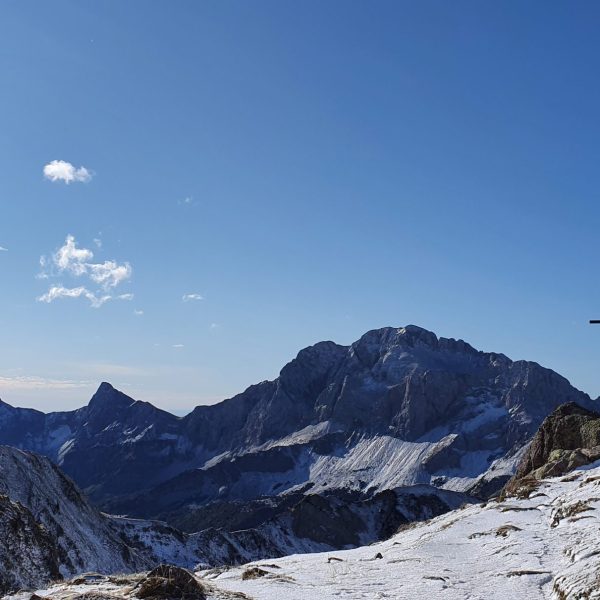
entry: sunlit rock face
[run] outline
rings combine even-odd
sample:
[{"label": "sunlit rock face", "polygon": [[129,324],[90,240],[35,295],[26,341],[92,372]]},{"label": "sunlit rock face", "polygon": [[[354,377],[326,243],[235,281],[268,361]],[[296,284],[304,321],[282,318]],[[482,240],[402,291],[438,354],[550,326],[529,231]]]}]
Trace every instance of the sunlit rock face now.
[{"label": "sunlit rock face", "polygon": [[531,480],[537,480],[565,474],[575,469],[600,460],[600,414],[573,403],[560,406],[545,419],[533,438],[523,457],[517,467],[515,475],[506,486],[506,493],[514,492]]}]

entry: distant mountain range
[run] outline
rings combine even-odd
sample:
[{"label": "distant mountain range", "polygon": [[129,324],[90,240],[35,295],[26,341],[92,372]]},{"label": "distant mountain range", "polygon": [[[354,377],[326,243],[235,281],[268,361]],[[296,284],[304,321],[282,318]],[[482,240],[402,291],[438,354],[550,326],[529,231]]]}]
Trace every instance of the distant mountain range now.
[{"label": "distant mountain range", "polygon": [[254,385],[235,397],[212,406],[199,406],[182,419],[124,394],[103,382],[87,406],[74,411],[45,414],[0,403],[0,443],[46,455],[64,470],[101,509],[134,517],[159,518],[190,532],[215,524],[226,529],[255,527],[288,511],[298,498],[353,495],[354,501],[363,502],[382,492],[409,486],[424,486],[484,498],[499,490],[512,474],[525,447],[544,418],[562,403],[573,402],[592,410],[596,403],[558,374],[533,362],[512,361],[502,354],[479,352],[462,340],[440,338],[423,328],[411,326],[370,331],[348,347],[325,341],[305,349],[281,370],[279,378]]}]

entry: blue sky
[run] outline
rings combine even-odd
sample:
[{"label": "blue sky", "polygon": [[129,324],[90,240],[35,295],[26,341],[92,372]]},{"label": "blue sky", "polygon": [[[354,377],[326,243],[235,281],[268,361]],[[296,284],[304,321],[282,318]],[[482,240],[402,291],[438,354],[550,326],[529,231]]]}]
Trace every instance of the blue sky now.
[{"label": "blue sky", "polygon": [[0,8],[0,136],[0,323],[0,396],[7,402],[49,410],[82,406],[102,379],[137,397],[180,412],[233,395],[252,383],[273,377],[303,347],[326,338],[349,344],[370,328],[415,323],[448,337],[461,337],[481,349],[533,360],[559,371],[578,387],[597,397],[600,330],[586,323],[600,316],[600,284],[598,280],[600,48],[600,6],[592,2],[466,2],[236,1],[118,2],[5,0]]}]

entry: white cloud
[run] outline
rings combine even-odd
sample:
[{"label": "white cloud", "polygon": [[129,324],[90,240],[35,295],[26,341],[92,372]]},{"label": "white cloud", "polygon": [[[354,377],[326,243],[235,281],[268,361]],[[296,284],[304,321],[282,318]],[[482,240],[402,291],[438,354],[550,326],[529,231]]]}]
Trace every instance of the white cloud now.
[{"label": "white cloud", "polygon": [[7,250],[8,252],[8,249],[2,246],[0,246],[0,251],[6,252]]},{"label": "white cloud", "polygon": [[133,300],[133,294],[129,293],[118,295],[114,295],[113,291],[117,286],[131,277],[132,273],[132,268],[129,262],[119,263],[113,260],[109,260],[102,262],[93,262],[94,254],[90,249],[78,247],[74,236],[68,235],[63,246],[56,251],[50,259],[43,256],[39,259],[42,272],[36,276],[42,279],[68,274],[76,278],[85,277],[99,289],[94,290],[84,285],[72,287],[66,287],[61,284],[51,286],[47,292],[38,298],[38,301],[49,303],[61,298],[84,298],[88,300],[92,307],[98,308],[108,301],[113,299],[126,300]]},{"label": "white cloud", "polygon": [[95,282],[103,286],[104,288],[115,287],[120,283],[130,278],[132,271],[131,265],[128,263],[119,264],[114,261],[105,261],[104,263],[90,264],[86,264],[90,272],[90,278]]},{"label": "white cloud", "polygon": [[184,347],[184,345],[182,344],[173,344],[172,347],[175,348],[179,349]]},{"label": "white cloud", "polygon": [[93,176],[92,172],[85,167],[82,166],[78,168],[68,162],[61,160],[54,160],[44,166],[43,171],[44,177],[54,182],[62,181],[68,184],[72,182],[89,182]]},{"label": "white cloud", "polygon": [[108,301],[113,297],[106,295],[98,297],[92,292],[82,286],[74,288],[67,288],[63,286],[52,286],[46,293],[38,297],[37,300],[41,302],[50,303],[57,299],[66,298],[78,298],[83,297],[90,301],[91,306],[95,308],[101,307],[106,302]]},{"label": "white cloud", "polygon": [[217,323],[214,323],[214,322],[210,324],[209,328],[212,330],[219,328],[221,326]]},{"label": "white cloud", "polygon": [[67,288],[61,285],[51,286],[47,292],[36,299],[40,302],[50,303],[55,300],[65,298],[84,298],[88,300],[93,308],[100,308],[102,305],[111,300],[133,300],[133,294],[124,294],[116,296],[112,296],[108,294],[98,295],[82,286],[71,288]]},{"label": "white cloud", "polygon": [[144,311],[140,309],[134,309],[133,314],[136,316],[142,316],[144,313]]},{"label": "white cloud", "polygon": [[199,301],[204,299],[202,295],[197,293],[191,293],[187,294],[182,295],[182,301],[184,302],[195,301]]},{"label": "white cloud", "polygon": [[84,248],[77,248],[75,239],[72,235],[68,235],[63,246],[54,254],[53,259],[54,263],[60,271],[69,271],[76,275],[81,275],[87,272],[88,268],[86,262],[93,258],[93,252]]},{"label": "white cloud", "polygon": [[[87,275],[96,283],[100,285],[105,289],[115,287],[120,283],[130,278],[132,273],[131,265],[127,262],[120,264],[113,260],[96,263],[91,262],[95,254],[91,250],[77,247],[77,243],[72,235],[68,235],[63,246],[53,255],[53,262],[60,272],[66,271],[76,276]],[[42,257],[41,262],[43,267],[47,261]]]},{"label": "white cloud", "polygon": [[71,288],[66,288],[62,286],[52,286],[47,293],[43,295],[38,298],[39,301],[48,302],[52,302],[54,299],[62,297],[68,297],[75,298],[79,297],[84,296],[89,293],[87,289],[83,287]]}]

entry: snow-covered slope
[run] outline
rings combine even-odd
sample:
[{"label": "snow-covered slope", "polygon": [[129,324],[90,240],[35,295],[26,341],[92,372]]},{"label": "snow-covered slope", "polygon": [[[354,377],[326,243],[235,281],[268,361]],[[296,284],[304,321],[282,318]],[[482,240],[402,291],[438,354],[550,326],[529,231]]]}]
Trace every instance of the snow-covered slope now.
[{"label": "snow-covered slope", "polygon": [[244,581],[243,574],[250,565],[207,576],[220,587],[245,593],[257,600],[301,600],[318,596],[321,600],[343,598],[432,598],[498,600],[509,598],[528,598],[587,599],[600,597],[600,462],[587,469],[579,470],[565,477],[541,481],[539,487],[526,499],[508,498],[504,501],[466,507],[421,524],[416,524],[385,542],[354,550],[323,554],[292,556],[275,561],[263,568],[269,575]]},{"label": "snow-covered slope", "polygon": [[298,496],[290,506],[282,506],[274,517],[251,528],[229,531],[213,527],[191,534],[183,533],[165,523],[111,516],[112,523],[119,531],[122,538],[142,556],[148,557],[148,561],[165,562],[190,569],[199,563],[215,566],[241,564],[254,560],[304,552],[315,552],[358,546],[387,538],[406,523],[430,519],[471,501],[464,495],[421,485],[390,490],[368,497],[348,492],[323,495],[310,494]]},{"label": "snow-covered slope", "polygon": [[[600,461],[563,477],[543,480],[527,499],[512,498],[458,509],[430,521],[409,526],[387,541],[352,550],[314,554],[299,554],[280,559],[261,561],[240,567],[205,570],[196,573],[205,584],[208,599],[251,598],[255,600],[362,599],[393,598],[467,600],[545,599],[566,600],[592,600],[600,597]],[[88,591],[121,598],[135,598],[135,581],[105,579],[84,585],[60,584],[37,592],[39,596],[63,600]]]}]

